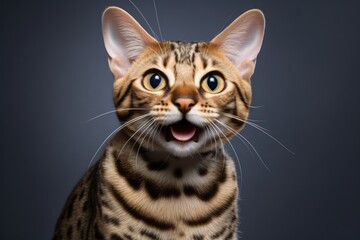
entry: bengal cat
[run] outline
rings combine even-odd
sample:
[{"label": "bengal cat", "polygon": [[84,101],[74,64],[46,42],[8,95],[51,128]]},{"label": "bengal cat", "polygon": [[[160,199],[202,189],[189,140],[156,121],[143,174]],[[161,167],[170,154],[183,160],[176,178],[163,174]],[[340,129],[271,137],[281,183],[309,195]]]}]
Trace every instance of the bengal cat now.
[{"label": "bengal cat", "polygon": [[102,21],[104,42],[108,55],[109,67],[115,78],[113,93],[114,102],[121,125],[106,149],[102,158],[91,168],[85,174],[71,193],[56,226],[54,239],[107,239],[111,240],[152,239],[164,240],[179,239],[237,239],[237,208],[238,190],[236,173],[233,161],[224,150],[223,143],[236,134],[244,125],[248,117],[251,98],[250,78],[254,71],[257,56],[260,50],[264,34],[265,22],[262,12],[258,10],[250,10],[240,16],[222,32],[209,42],[156,41],[124,10],[114,7],[110,7],[105,10]]}]

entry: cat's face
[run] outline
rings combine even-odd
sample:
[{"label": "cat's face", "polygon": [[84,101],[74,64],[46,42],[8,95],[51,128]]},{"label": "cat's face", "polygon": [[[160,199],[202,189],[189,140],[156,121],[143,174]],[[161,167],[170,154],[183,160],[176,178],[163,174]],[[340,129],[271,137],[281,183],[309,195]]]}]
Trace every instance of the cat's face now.
[{"label": "cat's face", "polygon": [[126,130],[129,134],[138,144],[168,152],[179,157],[185,157],[205,150],[228,139],[243,127],[248,115],[251,96],[250,77],[254,71],[256,58],[261,46],[264,29],[264,17],[258,10],[249,11],[238,18],[226,29],[209,43],[200,42],[196,43],[176,42],[158,42],[148,35],[134,19],[121,9],[112,7],[105,11],[103,19],[103,28],[105,44],[109,57],[110,68],[115,76],[114,91],[114,100],[120,120],[126,125]]}]

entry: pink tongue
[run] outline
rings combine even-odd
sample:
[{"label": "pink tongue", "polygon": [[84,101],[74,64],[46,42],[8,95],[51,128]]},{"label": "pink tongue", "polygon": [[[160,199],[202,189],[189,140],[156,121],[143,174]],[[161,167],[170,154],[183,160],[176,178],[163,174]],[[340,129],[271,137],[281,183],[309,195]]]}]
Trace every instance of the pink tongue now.
[{"label": "pink tongue", "polygon": [[196,129],[193,125],[189,124],[186,124],[179,123],[172,125],[170,128],[172,135],[176,140],[181,141],[187,141],[189,140],[195,135]]}]

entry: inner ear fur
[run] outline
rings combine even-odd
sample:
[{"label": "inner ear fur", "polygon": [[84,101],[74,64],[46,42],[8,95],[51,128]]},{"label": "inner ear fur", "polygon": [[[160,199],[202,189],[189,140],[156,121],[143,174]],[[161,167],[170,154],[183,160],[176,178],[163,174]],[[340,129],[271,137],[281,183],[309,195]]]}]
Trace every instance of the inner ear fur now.
[{"label": "inner ear fur", "polygon": [[213,39],[212,39],[210,43],[221,49],[224,53],[233,63],[237,68],[244,79],[250,79],[255,69],[256,59],[262,45],[265,28],[265,19],[263,13],[257,9],[253,9],[244,13],[237,18],[232,23]]},{"label": "inner ear fur", "polygon": [[109,7],[104,11],[102,19],[102,28],[105,47],[108,54],[109,65],[110,69],[116,78],[120,78],[125,74],[132,63],[148,46],[157,42],[154,38],[150,36],[132,16],[121,8],[113,7]]}]

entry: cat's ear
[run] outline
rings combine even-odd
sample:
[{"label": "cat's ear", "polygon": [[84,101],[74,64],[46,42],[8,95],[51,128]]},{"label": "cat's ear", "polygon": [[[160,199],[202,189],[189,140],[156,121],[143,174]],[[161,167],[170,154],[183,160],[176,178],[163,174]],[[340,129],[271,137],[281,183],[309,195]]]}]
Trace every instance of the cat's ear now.
[{"label": "cat's ear", "polygon": [[107,51],[109,59],[109,65],[110,69],[116,78],[122,77],[127,71],[133,61],[150,45],[156,43],[156,40],[149,35],[132,16],[122,9],[115,7],[109,7],[104,11],[102,19],[102,28],[105,47]]},{"label": "cat's ear", "polygon": [[249,80],[255,69],[256,59],[261,47],[263,39],[265,27],[265,19],[263,14],[260,10],[252,9],[242,14],[236,19],[223,31],[210,42],[223,50],[225,54],[234,64],[238,69],[243,78]]}]

